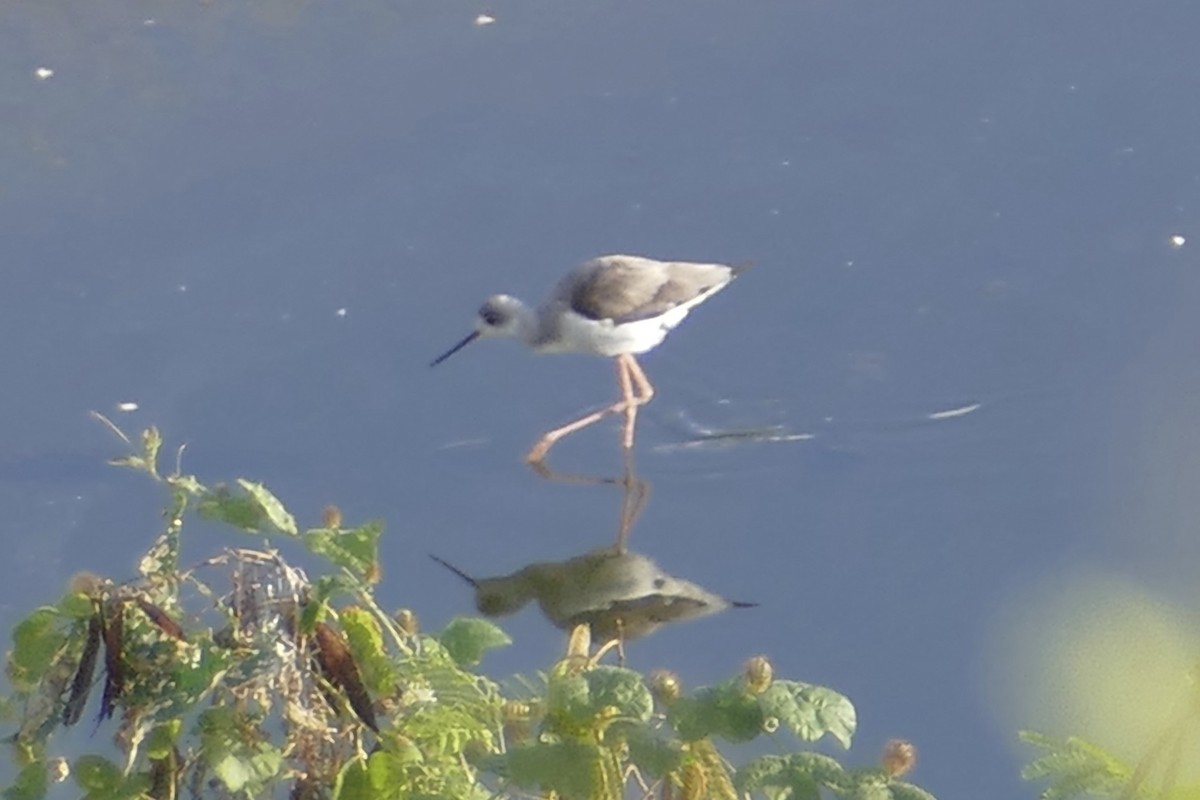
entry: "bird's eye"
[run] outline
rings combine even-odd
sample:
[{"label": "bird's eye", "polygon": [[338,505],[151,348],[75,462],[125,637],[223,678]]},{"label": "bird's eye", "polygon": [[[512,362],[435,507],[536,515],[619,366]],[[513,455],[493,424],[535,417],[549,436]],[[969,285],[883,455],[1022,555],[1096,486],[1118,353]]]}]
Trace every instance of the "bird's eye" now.
[{"label": "bird's eye", "polygon": [[484,305],[479,312],[480,317],[488,326],[498,326],[502,324],[504,317],[502,313],[493,307]]}]

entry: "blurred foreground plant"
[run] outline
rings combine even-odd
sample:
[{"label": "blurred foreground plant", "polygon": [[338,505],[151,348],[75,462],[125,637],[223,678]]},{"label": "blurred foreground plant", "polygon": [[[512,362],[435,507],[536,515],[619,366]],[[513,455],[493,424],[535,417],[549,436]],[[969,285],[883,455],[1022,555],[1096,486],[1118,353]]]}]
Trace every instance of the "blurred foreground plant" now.
[{"label": "blurred foreground plant", "polygon": [[[846,697],[826,688],[774,678],[766,658],[751,658],[741,676],[687,694],[669,672],[650,676],[599,662],[616,642],[593,649],[586,625],[573,631],[565,658],[515,696],[473,670],[488,649],[510,643],[503,631],[483,619],[457,618],[436,636],[421,631],[412,611],[384,612],[374,600],[381,523],[343,528],[340,510],[327,508],[321,527],[301,531],[282,503],[257,482],[208,487],[176,465],[170,476],[159,473],[160,434],[151,427],[136,444],[101,417],[134,451],[112,463],[141,471],[160,483],[168,494],[164,529],[138,563],[138,578],[119,584],[90,575],[77,576],[56,604],[38,608],[15,627],[6,666],[12,691],[0,709],[16,730],[8,739],[17,772],[2,796],[22,800],[46,797],[54,783],[72,779],[87,799],[268,797],[360,799],[496,797],[621,798],[632,786],[639,796],[668,798],[823,797],[933,800],[930,794],[898,779],[912,766],[916,751],[907,742],[890,742],[879,767],[848,769],[831,757],[804,750],[760,757],[735,770],[720,753],[716,741],[743,742],[784,729],[805,744],[828,736],[848,748],[857,721]],[[328,572],[312,580],[263,538],[252,548],[228,548],[192,566],[181,565],[181,533],[189,511],[277,542],[291,540],[327,564]],[[99,726],[111,718],[118,759],[89,754],[69,761],[51,750],[56,730],[77,723],[94,704]]]},{"label": "blurred foreground plant", "polygon": [[[1114,798],[1118,800],[1200,800],[1200,782],[1192,775],[1184,779],[1185,754],[1194,771],[1194,754],[1200,727],[1200,691],[1196,691],[1173,720],[1167,720],[1138,762],[1131,764],[1098,745],[1079,736],[1072,736],[1061,739],[1033,731],[1021,731],[1020,739],[1042,752],[1023,769],[1022,776],[1028,780],[1046,781],[1050,784],[1040,794],[1042,800],[1071,800],[1075,798]],[[1198,668],[1193,670],[1193,689],[1200,689],[1194,680],[1200,672]]]}]

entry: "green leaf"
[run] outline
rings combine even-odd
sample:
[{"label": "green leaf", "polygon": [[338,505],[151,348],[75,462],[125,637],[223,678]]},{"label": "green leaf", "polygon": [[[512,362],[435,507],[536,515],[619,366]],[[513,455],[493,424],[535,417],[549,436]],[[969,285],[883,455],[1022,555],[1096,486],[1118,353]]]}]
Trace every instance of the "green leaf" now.
[{"label": "green leaf", "polygon": [[199,497],[196,508],[201,517],[212,520],[225,523],[250,533],[259,533],[263,527],[265,516],[261,508],[255,500],[244,495],[234,495],[226,486],[217,486]]},{"label": "green leaf", "polygon": [[167,482],[178,494],[175,501],[178,508],[182,508],[186,503],[187,497],[201,497],[209,491],[194,475],[174,475],[167,478]]},{"label": "green leaf", "polygon": [[579,728],[590,728],[601,718],[611,719],[615,717],[645,721],[649,719],[653,710],[653,699],[639,673],[619,667],[602,665],[582,673],[553,675],[549,681],[547,713],[548,718],[571,734],[577,733]]},{"label": "green leaf", "polygon": [[746,692],[739,678],[716,686],[701,689],[674,702],[668,710],[668,719],[680,737],[685,741],[694,741],[716,734],[732,742],[750,741],[764,731],[765,718],[756,696]]},{"label": "green leaf", "polygon": [[171,681],[173,685],[172,700],[172,712],[179,714],[185,714],[218,682],[228,668],[243,658],[209,641],[205,641],[197,658],[173,660],[174,667],[171,673]]},{"label": "green leaf", "polygon": [[856,800],[893,800],[890,783],[885,775],[878,769],[864,770],[853,776],[852,789],[847,793]]},{"label": "green leaf", "polygon": [[72,768],[72,774],[76,784],[90,793],[105,794],[113,794],[118,790],[124,780],[120,767],[102,756],[94,755],[84,755],[77,759]]},{"label": "green leaf", "polygon": [[890,784],[891,793],[893,800],[936,800],[935,796],[921,788],[909,783],[896,781],[892,781]]},{"label": "green leaf", "polygon": [[209,765],[228,790],[236,793],[244,790],[256,796],[263,786],[278,773],[282,762],[282,757],[278,750],[263,743],[254,748],[247,747],[223,753],[209,760]]},{"label": "green leaf", "polygon": [[67,639],[67,632],[61,624],[62,618],[57,610],[51,607],[43,607],[36,610],[15,627],[12,635],[14,647],[9,656],[9,677],[14,687],[24,691],[32,691],[49,670]]},{"label": "green leaf", "polygon": [[366,763],[362,760],[356,759],[345,764],[339,773],[335,782],[333,794],[333,800],[374,800],[382,796],[371,787]]},{"label": "green leaf", "polygon": [[1044,800],[1060,800],[1087,795],[1100,796],[1120,794],[1127,785],[1133,771],[1131,767],[1099,746],[1077,736],[1060,740],[1030,731],[1024,731],[1019,734],[1021,739],[1046,751],[1023,768],[1021,774],[1026,780],[1050,779],[1051,783],[1042,793]]},{"label": "green leaf", "polygon": [[[781,756],[771,755],[757,758],[738,771],[735,781],[739,792],[763,791],[770,789],[786,790],[795,800],[820,800],[822,787],[830,789],[838,796],[860,798],[857,784],[835,759],[820,754],[804,752]],[[860,799],[865,800],[871,796],[869,792]]]},{"label": "green leaf", "polygon": [[396,671],[386,650],[380,625],[375,616],[365,609],[355,606],[350,606],[339,611],[339,620],[364,682],[369,689],[376,693],[389,694],[394,690],[397,680]]},{"label": "green leaf", "polygon": [[679,768],[683,762],[683,751],[678,741],[665,739],[643,723],[616,722],[606,731],[605,744],[623,740],[628,746],[630,761],[637,766],[644,775],[660,778]]},{"label": "green leaf", "polygon": [[793,769],[787,756],[775,755],[758,757],[738,770],[736,777],[736,783],[739,790],[743,792],[761,789],[765,787],[774,787],[786,785],[788,778],[787,774]]},{"label": "green leaf", "polygon": [[621,716],[646,721],[650,720],[654,707],[654,700],[642,677],[638,672],[621,667],[606,665],[599,665],[583,674],[588,684],[591,702],[597,713],[607,708],[616,708]]},{"label": "green leaf", "polygon": [[539,743],[512,749],[505,756],[506,772],[510,781],[517,786],[527,789],[539,788],[544,792],[554,791],[566,797],[593,797],[597,788],[597,777],[605,755],[598,746],[573,741],[553,743]]},{"label": "green leaf", "polygon": [[367,772],[371,789],[378,791],[389,790],[392,795],[398,790],[411,789],[410,785],[409,769],[424,763],[424,757],[419,748],[410,741],[398,749],[382,750],[372,753],[368,760]]},{"label": "green leaf", "polygon": [[360,579],[365,579],[368,573],[374,570],[378,562],[378,542],[384,530],[382,522],[372,522],[355,529],[343,531],[338,529],[322,528],[306,530],[302,537],[307,548],[315,554],[323,557],[335,564],[349,570]]},{"label": "green leaf", "polygon": [[141,439],[143,451],[142,458],[145,463],[150,474],[157,477],[157,458],[163,442],[161,434],[156,426],[152,426],[142,431]]},{"label": "green leaf", "polygon": [[833,736],[844,747],[849,748],[856,725],[856,712],[851,702],[844,696],[830,689],[801,682],[782,680],[777,680],[764,692],[757,697],[764,716],[777,718],[803,741],[815,741],[827,734]]},{"label": "green leaf", "polygon": [[42,800],[47,794],[49,787],[49,780],[46,763],[39,760],[24,766],[17,775],[12,785],[6,788],[0,796],[7,800]]},{"label": "green leaf", "polygon": [[511,644],[512,640],[504,631],[494,624],[484,619],[459,617],[452,620],[438,637],[441,643],[456,663],[466,668],[478,664],[487,650]]},{"label": "green leaf", "polygon": [[328,609],[328,602],[335,596],[341,594],[353,594],[358,587],[346,576],[337,574],[323,576],[311,585],[307,600],[302,609],[299,622],[300,631],[307,634],[312,633],[317,623],[323,620]]},{"label": "green leaf", "polygon": [[154,475],[154,469],[152,465],[145,461],[143,457],[130,454],[112,458],[107,461],[108,465],[127,468]]},{"label": "green leaf", "polygon": [[546,719],[559,731],[565,730],[573,733],[582,727],[590,727],[597,712],[591,701],[590,689],[587,679],[581,674],[562,674],[552,676],[547,687],[547,696]]},{"label": "green leaf", "polygon": [[290,536],[298,536],[298,529],[294,518],[283,505],[264,485],[239,478],[237,482],[242,489],[252,498],[275,529]]},{"label": "green leaf", "polygon": [[58,612],[64,616],[85,620],[89,618],[96,613],[96,604],[89,595],[82,593],[68,593],[61,598],[57,605]]},{"label": "green leaf", "polygon": [[244,791],[253,796],[259,795],[266,784],[278,774],[283,762],[281,752],[266,742],[246,742],[241,732],[248,726],[257,727],[259,720],[228,708],[218,707],[203,712],[197,722],[201,739],[201,750],[205,761],[230,792]]},{"label": "green leaf", "polygon": [[180,718],[175,718],[155,727],[147,738],[145,748],[147,757],[151,759],[160,759],[167,758],[171,753],[180,733],[182,721]]}]

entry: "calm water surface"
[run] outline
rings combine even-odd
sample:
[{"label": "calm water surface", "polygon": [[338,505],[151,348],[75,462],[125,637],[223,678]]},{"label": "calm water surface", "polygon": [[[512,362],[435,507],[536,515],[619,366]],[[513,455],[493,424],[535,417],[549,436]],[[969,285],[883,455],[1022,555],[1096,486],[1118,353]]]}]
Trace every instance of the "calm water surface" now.
[{"label": "calm water surface", "polygon": [[[1006,604],[1071,567],[1117,571],[1186,609],[1197,556],[1200,342],[1200,157],[1195,5],[1019,1],[989,8],[926,0],[902,4],[762,2],[753,5],[668,0],[643,5],[508,3],[488,8],[496,23],[474,26],[478,8],[441,3],[339,7],[108,4],[62,16],[39,4],[7,8],[0,31],[0,286],[0,501],[3,505],[0,623],[7,627],[80,567],[125,576],[158,527],[159,495],[142,479],[101,465],[120,448],[85,412],[104,410],[130,429],[157,423],[202,479],[261,478],[307,523],[336,501],[351,520],[386,517],[384,605],[412,605],[431,628],[470,608],[470,591],[426,557],[432,551],[475,574],[504,574],[534,560],[564,559],[611,540],[621,501],[615,489],[544,483],[518,462],[538,433],[614,396],[611,366],[596,358],[535,358],[511,343],[479,344],[432,372],[426,362],[466,332],[479,301],[497,290],[537,299],[569,265],[605,251],[755,264],[642,362],[660,393],[639,424],[637,467],[654,492],[632,543],[672,573],[757,607],[673,627],[630,647],[634,667],[676,669],[689,686],[726,678],[752,653],[768,653],[778,674],[834,686],[856,701],[861,724],[851,763],[872,763],[886,738],[903,735],[922,751],[914,780],[943,798],[1035,797],[1019,780],[1013,726],[997,723],[991,631]],[[498,676],[550,664],[562,638],[530,611],[507,624],[518,644],[484,663]],[[616,425],[600,425],[563,442],[551,456],[562,470],[612,475],[619,468]],[[687,447],[697,433],[772,428],[790,441],[732,437]],[[228,540],[192,541],[199,553]]]}]

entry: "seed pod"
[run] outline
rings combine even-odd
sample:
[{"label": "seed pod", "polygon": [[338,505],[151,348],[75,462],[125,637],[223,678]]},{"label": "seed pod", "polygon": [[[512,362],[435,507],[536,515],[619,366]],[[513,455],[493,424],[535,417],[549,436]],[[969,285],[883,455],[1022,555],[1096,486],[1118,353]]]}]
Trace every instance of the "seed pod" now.
[{"label": "seed pod", "polygon": [[101,614],[98,609],[88,621],[87,637],[77,670],[71,683],[70,693],[63,711],[63,725],[68,726],[75,724],[80,718],[89,696],[104,626]]},{"label": "seed pod", "polygon": [[677,675],[669,670],[657,670],[650,675],[649,686],[651,692],[655,699],[664,706],[669,706],[682,695],[682,685]]},{"label": "seed pod", "polygon": [[881,766],[890,778],[897,778],[903,776],[915,767],[917,760],[917,749],[912,743],[906,740],[896,738],[887,741],[884,746],[881,761]]},{"label": "seed pod", "polygon": [[416,614],[411,609],[403,608],[397,610],[394,614],[394,618],[401,630],[408,636],[412,637],[417,635],[420,629],[419,620]]},{"label": "seed pod", "polygon": [[702,765],[694,761],[685,764],[682,771],[681,800],[700,800],[708,795],[708,785],[707,776]]},{"label": "seed pod", "polygon": [[759,655],[748,659],[743,668],[743,675],[747,689],[753,694],[761,694],[769,688],[773,679],[773,667],[765,656]]},{"label": "seed pod", "polygon": [[178,796],[179,758],[178,749],[172,748],[164,758],[151,760],[150,779],[150,786],[147,793],[152,800],[175,800]]},{"label": "seed pod", "polygon": [[579,624],[574,627],[570,633],[568,641],[567,651],[566,655],[568,659],[587,659],[589,655],[591,646],[591,632],[590,627],[586,624]]},{"label": "seed pod", "polygon": [[109,604],[108,616],[104,623],[103,637],[105,648],[105,666],[106,676],[99,717],[102,720],[111,718],[115,704],[123,692],[126,679],[123,650],[124,601],[116,600]]},{"label": "seed pod", "polygon": [[316,658],[326,678],[331,684],[344,692],[352,709],[362,722],[376,732],[379,731],[371,699],[361,679],[359,672],[351,654],[341,634],[325,623],[320,622],[315,626],[314,635],[317,648]]},{"label": "seed pod", "polygon": [[533,733],[533,710],[529,704],[514,700],[510,700],[503,703],[501,707],[501,716],[505,738],[509,746],[530,740]]},{"label": "seed pod", "polygon": [[68,586],[69,591],[74,594],[83,594],[96,599],[102,594],[105,583],[104,579],[97,574],[87,571],[81,571],[76,573],[70,578]]},{"label": "seed pod", "polygon": [[181,626],[170,617],[167,613],[157,606],[140,597],[136,599],[137,605],[146,615],[164,634],[181,641],[185,641],[185,635]]},{"label": "seed pod", "polygon": [[331,529],[340,529],[342,524],[342,512],[338,506],[331,504],[324,507],[322,511],[322,524],[324,528]]}]

